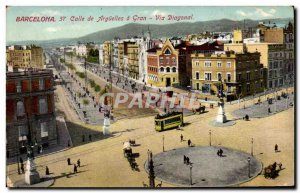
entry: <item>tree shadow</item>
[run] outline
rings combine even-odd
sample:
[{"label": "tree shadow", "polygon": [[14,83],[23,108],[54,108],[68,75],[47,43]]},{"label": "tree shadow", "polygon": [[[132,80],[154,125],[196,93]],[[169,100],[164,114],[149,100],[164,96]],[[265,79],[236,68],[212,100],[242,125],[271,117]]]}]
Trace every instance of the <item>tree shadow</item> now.
[{"label": "tree shadow", "polygon": [[114,133],[106,135],[105,134],[104,136],[102,131],[93,130],[89,128],[69,121],[66,121],[67,126],[70,136],[72,140],[73,146],[77,146],[85,144],[92,142],[101,140],[113,137],[115,136]]}]

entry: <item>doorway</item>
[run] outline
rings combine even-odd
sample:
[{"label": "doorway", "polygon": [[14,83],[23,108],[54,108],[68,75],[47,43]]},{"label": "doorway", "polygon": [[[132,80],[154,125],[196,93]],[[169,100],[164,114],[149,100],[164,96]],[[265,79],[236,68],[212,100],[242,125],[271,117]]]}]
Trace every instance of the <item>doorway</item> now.
[{"label": "doorway", "polygon": [[171,79],[170,78],[166,78],[166,87],[172,86],[171,85]]}]

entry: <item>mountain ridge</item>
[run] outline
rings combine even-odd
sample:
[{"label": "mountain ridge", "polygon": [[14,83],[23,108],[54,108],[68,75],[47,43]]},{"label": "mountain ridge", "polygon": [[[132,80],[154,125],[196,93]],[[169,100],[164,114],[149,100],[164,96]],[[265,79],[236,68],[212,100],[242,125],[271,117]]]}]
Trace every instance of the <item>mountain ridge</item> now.
[{"label": "mountain ridge", "polygon": [[294,22],[294,18],[279,18],[259,20],[253,20],[249,19],[241,20],[233,20],[224,18],[224,19],[204,21],[188,22],[179,22],[168,24],[152,24],[130,23],[120,26],[112,28],[91,33],[80,37],[74,38],[65,38],[37,41],[39,40],[15,41],[7,42],[7,44],[22,44],[24,45],[33,43],[37,45],[60,45],[73,44],[79,41],[84,43],[89,42],[102,43],[107,40],[111,40],[116,37],[123,38],[129,38],[135,36],[142,36],[142,32],[147,32],[149,27],[153,38],[169,37],[178,36],[185,36],[189,34],[200,33],[205,31],[224,32],[231,32],[237,28],[243,29],[244,28],[256,28],[259,22],[284,23],[286,24],[290,21]]}]

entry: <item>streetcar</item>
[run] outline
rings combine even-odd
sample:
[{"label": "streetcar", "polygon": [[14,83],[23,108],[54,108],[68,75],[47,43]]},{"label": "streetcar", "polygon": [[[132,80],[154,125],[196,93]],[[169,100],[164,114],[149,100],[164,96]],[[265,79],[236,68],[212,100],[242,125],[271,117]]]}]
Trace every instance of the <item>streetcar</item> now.
[{"label": "streetcar", "polygon": [[159,114],[155,116],[155,130],[158,131],[162,131],[183,126],[183,113],[181,112],[171,112],[163,115],[159,115]]}]

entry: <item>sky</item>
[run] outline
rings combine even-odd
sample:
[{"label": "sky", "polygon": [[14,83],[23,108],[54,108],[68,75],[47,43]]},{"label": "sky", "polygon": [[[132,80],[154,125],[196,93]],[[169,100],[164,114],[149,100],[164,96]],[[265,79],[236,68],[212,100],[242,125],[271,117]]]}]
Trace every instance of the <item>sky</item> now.
[{"label": "sky", "polygon": [[[237,20],[250,19],[257,20],[261,19],[294,17],[294,12],[292,7],[282,6],[272,6],[254,7],[246,6],[242,7],[238,6],[226,7],[201,7],[197,6],[189,7],[180,6],[176,7],[150,7],[136,7],[132,6],[124,7],[102,7],[92,6],[88,7],[80,6],[76,7],[60,6],[15,6],[6,8],[6,33],[7,41],[40,40],[45,40],[63,38],[73,38],[83,36],[98,31],[120,26],[129,23],[154,24],[166,24],[178,22],[166,20],[160,21],[156,20],[156,15],[166,16],[170,15],[181,16],[192,16],[192,19],[184,22],[192,22],[214,20],[226,18],[226,19]],[[34,16],[38,17],[45,16],[51,16],[55,17],[56,22],[51,23],[33,22],[16,22],[16,17]],[[111,16],[117,16],[126,18],[130,17],[130,21],[101,22],[97,22],[98,18],[102,16],[108,17]],[[85,21],[70,21],[71,16],[80,16],[85,17]],[[146,20],[133,22],[135,21],[132,20],[134,15],[141,17],[146,17]],[[64,22],[59,22],[60,16],[65,16],[66,18]],[[94,21],[86,21],[89,16],[94,17]]]}]

